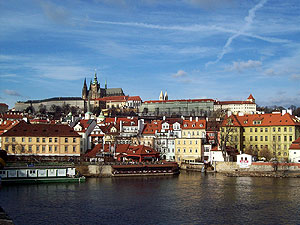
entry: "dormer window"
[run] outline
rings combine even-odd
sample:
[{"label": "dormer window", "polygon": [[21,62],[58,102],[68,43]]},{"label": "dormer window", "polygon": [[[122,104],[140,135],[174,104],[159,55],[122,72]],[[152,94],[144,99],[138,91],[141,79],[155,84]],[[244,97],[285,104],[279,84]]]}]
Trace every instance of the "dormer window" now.
[{"label": "dormer window", "polygon": [[200,124],[200,127],[203,127],[203,124]]},{"label": "dormer window", "polygon": [[184,127],[187,127],[187,124],[184,124]]},{"label": "dormer window", "polygon": [[193,124],[192,127],[195,127],[195,124]]}]

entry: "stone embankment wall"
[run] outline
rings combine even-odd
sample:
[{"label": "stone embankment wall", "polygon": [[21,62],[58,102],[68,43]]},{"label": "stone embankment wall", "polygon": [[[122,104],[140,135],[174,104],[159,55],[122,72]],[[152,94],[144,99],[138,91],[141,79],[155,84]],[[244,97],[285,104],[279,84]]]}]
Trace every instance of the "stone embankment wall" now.
[{"label": "stone embankment wall", "polygon": [[[238,171],[247,172],[273,172],[274,170],[275,164],[271,162],[254,162],[248,167],[250,168],[240,168],[237,164],[236,162],[217,162],[216,165],[216,171],[219,172],[225,172],[223,173],[230,172],[234,172]],[[300,163],[278,163],[277,166],[277,171],[279,171],[300,172]]]},{"label": "stone embankment wall", "polygon": [[76,169],[83,175],[87,177],[108,177],[112,176],[112,169],[111,165],[81,165],[76,167]]}]

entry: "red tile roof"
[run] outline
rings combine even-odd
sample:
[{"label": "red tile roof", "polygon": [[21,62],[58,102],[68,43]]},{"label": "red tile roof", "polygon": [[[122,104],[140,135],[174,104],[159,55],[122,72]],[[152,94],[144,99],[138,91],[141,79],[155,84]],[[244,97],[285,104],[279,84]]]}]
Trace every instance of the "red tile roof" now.
[{"label": "red tile roof", "polygon": [[199,121],[194,120],[190,121],[191,120],[185,120],[184,119],[182,128],[183,130],[186,129],[205,129],[206,127],[206,120],[197,120]]},{"label": "red tile roof", "polygon": [[145,103],[161,103],[176,102],[190,102],[188,103],[197,102],[215,102],[215,100],[211,99],[182,99],[180,100],[161,100],[163,101],[159,100],[151,100],[143,102]]},{"label": "red tile roof", "polygon": [[162,121],[160,120],[154,120],[152,121],[150,122],[152,123],[146,123],[144,126],[143,132],[141,133],[146,134],[155,134],[156,130],[158,133],[161,129],[162,125]]},{"label": "red tile roof", "polygon": [[6,131],[10,129],[17,124],[18,124],[18,121],[14,121],[6,120],[7,121],[3,121],[0,125],[0,135],[4,133]]},{"label": "red tile roof", "polygon": [[143,100],[139,97],[141,96],[129,96],[128,99],[128,101],[141,101]]},{"label": "red tile roof", "polygon": [[29,124],[24,121],[21,121],[16,125],[12,128],[0,136],[4,136],[21,137],[19,136],[28,137],[82,137],[70,127],[68,125],[54,124]]},{"label": "red tile roof", "polygon": [[141,96],[110,96],[108,97],[98,98],[94,100],[100,101],[109,102],[118,102],[135,101],[142,101],[140,97]]},{"label": "red tile roof", "polygon": [[218,101],[214,104],[218,105],[222,105],[237,104],[252,104],[256,105],[255,104],[254,102],[246,101]]},{"label": "red tile roof", "polygon": [[300,136],[299,138],[292,142],[292,143],[289,149],[292,150],[300,150]]},{"label": "red tile roof", "polygon": [[247,99],[251,100],[255,100],[253,96],[252,95],[251,93]]},{"label": "red tile roof", "polygon": [[[223,121],[222,126],[231,126],[246,127],[259,126],[257,127],[266,126],[300,126],[300,121],[294,116],[287,113],[283,115],[281,113],[277,114],[260,114],[246,115],[242,116],[232,115],[228,117]],[[232,124],[228,124],[231,120]]]}]

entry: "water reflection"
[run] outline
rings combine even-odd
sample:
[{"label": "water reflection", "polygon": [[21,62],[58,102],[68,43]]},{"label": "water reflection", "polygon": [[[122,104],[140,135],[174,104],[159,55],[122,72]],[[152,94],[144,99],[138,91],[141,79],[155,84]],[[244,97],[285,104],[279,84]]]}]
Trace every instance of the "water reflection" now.
[{"label": "water reflection", "polygon": [[153,224],[261,224],[297,224],[300,219],[299,205],[300,201],[300,179],[251,178],[243,177],[238,178],[230,177],[225,177],[219,174],[209,174],[205,175],[197,172],[182,172],[179,176],[171,177],[97,178],[88,179],[86,183],[77,184],[48,184],[11,186],[3,187],[0,191],[1,205],[13,219],[16,224]]}]

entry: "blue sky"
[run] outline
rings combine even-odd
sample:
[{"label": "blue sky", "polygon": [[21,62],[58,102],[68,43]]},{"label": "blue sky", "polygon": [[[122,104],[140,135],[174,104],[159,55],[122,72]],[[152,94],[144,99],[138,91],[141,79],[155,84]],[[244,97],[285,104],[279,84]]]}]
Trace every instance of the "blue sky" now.
[{"label": "blue sky", "polygon": [[144,100],[157,100],[161,90],[167,91],[170,99],[209,98],[224,100],[245,100],[251,92],[259,105],[282,105],[287,107],[293,104],[300,107],[300,0],[172,0],[98,0],[83,1],[78,0],[50,1],[35,0],[17,1],[0,0],[0,102],[6,102],[11,108],[17,100],[39,99],[63,96],[80,96],[84,78],[92,79],[96,68],[102,88],[106,79],[109,87],[122,87],[125,93],[132,96],[139,95]]}]

